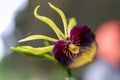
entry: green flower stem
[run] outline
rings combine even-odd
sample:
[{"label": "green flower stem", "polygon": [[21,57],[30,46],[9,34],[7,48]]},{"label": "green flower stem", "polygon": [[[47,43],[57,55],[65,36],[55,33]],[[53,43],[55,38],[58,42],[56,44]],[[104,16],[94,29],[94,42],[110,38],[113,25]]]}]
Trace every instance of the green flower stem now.
[{"label": "green flower stem", "polygon": [[64,66],[57,61],[53,56],[46,54],[42,55],[44,58],[56,63],[65,71],[67,75],[66,80],[76,80],[74,79],[73,78],[72,73],[70,69]]},{"label": "green flower stem", "polygon": [[67,78],[71,78],[72,76],[71,70],[67,68],[58,62],[57,63],[64,71],[65,69],[66,75],[67,73]]},{"label": "green flower stem", "polygon": [[51,61],[56,62],[57,62],[54,58],[53,56],[47,54],[43,54],[42,57]]},{"label": "green flower stem", "polygon": [[67,70],[66,68],[68,78],[72,77],[72,75],[71,70],[67,68]]}]

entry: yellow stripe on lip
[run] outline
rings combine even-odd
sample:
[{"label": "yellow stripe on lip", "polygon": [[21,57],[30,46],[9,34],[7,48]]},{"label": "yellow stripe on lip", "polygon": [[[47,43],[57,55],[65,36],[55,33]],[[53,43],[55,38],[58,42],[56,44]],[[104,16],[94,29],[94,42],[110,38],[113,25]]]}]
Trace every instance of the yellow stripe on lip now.
[{"label": "yellow stripe on lip", "polygon": [[94,58],[97,50],[97,45],[95,41],[91,44],[90,48],[90,52],[89,49],[87,52],[87,49],[85,53],[84,51],[80,56],[75,58],[74,60],[73,58],[73,61],[68,67],[72,69],[77,68],[81,66],[83,66],[93,61]]}]

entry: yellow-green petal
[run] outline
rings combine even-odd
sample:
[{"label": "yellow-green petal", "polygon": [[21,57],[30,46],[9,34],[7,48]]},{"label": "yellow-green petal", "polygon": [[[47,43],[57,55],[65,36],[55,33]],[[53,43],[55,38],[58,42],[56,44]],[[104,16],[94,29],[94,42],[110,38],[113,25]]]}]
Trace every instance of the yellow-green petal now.
[{"label": "yellow-green petal", "polygon": [[68,25],[68,34],[70,37],[70,32],[72,28],[76,26],[77,22],[75,18],[70,18]]},{"label": "yellow-green petal", "polygon": [[53,44],[52,46],[50,46],[39,48],[34,48],[30,46],[21,46],[15,47],[11,47],[12,50],[20,53],[23,54],[27,55],[32,56],[38,57],[43,55],[43,54],[48,52],[52,52],[52,50],[54,46]]},{"label": "yellow-green petal", "polygon": [[28,37],[27,37],[18,41],[18,42],[22,42],[34,40],[47,40],[52,42],[56,42],[58,40],[47,36],[41,35],[33,35]]},{"label": "yellow-green petal", "polygon": [[63,22],[64,28],[65,36],[68,37],[68,32],[67,21],[66,17],[62,10],[61,10],[55,6],[53,5],[49,2],[48,3],[52,9],[56,11],[61,17]]},{"label": "yellow-green petal", "polygon": [[44,16],[40,16],[38,13],[38,8],[41,6],[37,6],[34,11],[34,13],[35,17],[41,21],[42,21],[50,26],[54,31],[60,40],[65,40],[65,36],[64,35],[61,31],[57,26],[51,19]]}]

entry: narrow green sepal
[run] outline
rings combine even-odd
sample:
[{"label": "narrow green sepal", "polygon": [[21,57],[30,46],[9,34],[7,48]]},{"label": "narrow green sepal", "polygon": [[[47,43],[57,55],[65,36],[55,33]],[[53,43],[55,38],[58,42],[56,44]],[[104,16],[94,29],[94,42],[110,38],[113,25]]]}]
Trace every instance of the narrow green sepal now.
[{"label": "narrow green sepal", "polygon": [[65,40],[65,36],[62,32],[57,26],[54,22],[54,21],[51,20],[51,19],[44,16],[42,16],[38,14],[38,10],[40,7],[40,5],[38,5],[34,10],[34,16],[39,20],[49,25],[53,30],[56,34],[60,40]]},{"label": "narrow green sepal", "polygon": [[34,48],[30,46],[21,46],[15,47],[11,47],[11,50],[15,51],[22,54],[34,57],[39,57],[48,52],[52,52],[53,46],[54,45],[50,46],[49,46],[41,48]]},{"label": "narrow green sepal", "polygon": [[65,15],[62,10],[55,6],[49,2],[48,1],[49,6],[60,15],[63,22],[64,28],[65,36],[68,37],[68,33],[67,20]]},{"label": "narrow green sepal", "polygon": [[19,42],[23,42],[35,40],[47,40],[52,42],[56,42],[58,40],[47,36],[41,35],[32,35],[30,36],[25,38],[18,41]]},{"label": "narrow green sepal", "polygon": [[68,36],[70,36],[70,31],[76,26],[77,22],[75,18],[73,17],[69,19],[68,30]]}]

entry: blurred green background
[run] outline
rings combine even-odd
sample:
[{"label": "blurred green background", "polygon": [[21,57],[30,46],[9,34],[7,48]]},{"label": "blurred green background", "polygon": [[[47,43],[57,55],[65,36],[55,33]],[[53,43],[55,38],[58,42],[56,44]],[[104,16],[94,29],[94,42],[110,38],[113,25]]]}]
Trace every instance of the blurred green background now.
[{"label": "blurred green background", "polygon": [[[39,14],[49,17],[56,22],[56,23],[63,31],[63,27],[62,22],[60,16],[49,7],[47,2],[49,1],[50,2],[61,9],[65,14],[68,17],[66,18],[74,17],[77,19],[78,25],[82,24],[86,24],[87,25],[95,32],[95,31],[99,26],[99,25],[105,21],[115,19],[120,19],[120,0],[28,0],[28,3],[26,8],[22,10],[17,12],[15,18],[15,25],[18,30],[19,28],[20,34],[19,32],[20,37],[17,38],[20,39],[21,39],[30,35],[35,34],[42,34],[47,35],[53,37],[57,37],[49,26],[38,20],[34,17],[33,12],[34,9],[37,5],[41,5],[41,7],[39,11]],[[44,59],[34,58],[22,55],[18,53],[13,52],[10,54],[6,54],[6,56],[1,60],[0,65],[0,80],[64,80],[66,74],[65,74],[63,69],[62,69],[54,63],[50,61],[48,61]],[[73,74],[76,78],[78,80],[82,80],[82,76],[84,72],[85,66],[84,68],[80,68],[78,69],[72,70]],[[43,46],[43,41],[32,41],[30,42],[20,43],[17,45],[30,45],[35,47],[42,46]]]}]

